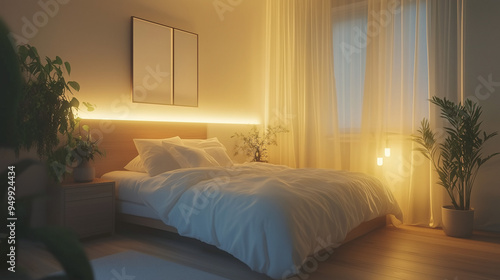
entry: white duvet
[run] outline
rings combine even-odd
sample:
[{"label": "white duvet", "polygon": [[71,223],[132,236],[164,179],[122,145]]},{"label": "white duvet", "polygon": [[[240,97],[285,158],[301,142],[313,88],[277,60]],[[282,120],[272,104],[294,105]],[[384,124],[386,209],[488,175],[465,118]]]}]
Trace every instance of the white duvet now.
[{"label": "white duvet", "polygon": [[349,232],[361,223],[391,213],[401,220],[401,211],[391,193],[375,178],[359,173],[321,169],[294,169],[282,166],[258,163],[250,163],[230,167],[179,169],[151,177],[145,176],[140,179],[140,183],[126,190],[119,188],[120,198],[147,205],[155,211],[163,222],[176,228],[181,235],[195,238],[228,252],[245,263],[253,270],[264,273],[273,278],[284,278],[298,273],[298,269],[320,250],[339,246]]}]

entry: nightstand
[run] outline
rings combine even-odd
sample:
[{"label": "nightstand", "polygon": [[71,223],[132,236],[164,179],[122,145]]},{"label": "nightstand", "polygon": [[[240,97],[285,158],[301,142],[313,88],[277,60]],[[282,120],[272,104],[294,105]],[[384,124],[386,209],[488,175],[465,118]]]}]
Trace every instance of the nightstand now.
[{"label": "nightstand", "polygon": [[55,224],[65,226],[75,231],[80,238],[103,234],[114,234],[115,212],[115,182],[99,179],[94,179],[94,181],[85,183],[65,183],[55,189],[54,204],[49,206],[52,210],[52,218]]}]

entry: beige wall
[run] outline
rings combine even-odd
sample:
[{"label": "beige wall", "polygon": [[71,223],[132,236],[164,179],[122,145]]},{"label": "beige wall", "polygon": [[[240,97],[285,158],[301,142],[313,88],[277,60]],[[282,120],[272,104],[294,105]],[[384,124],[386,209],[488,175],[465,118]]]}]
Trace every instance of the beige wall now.
[{"label": "beige wall", "polygon": [[[78,95],[79,99],[97,105],[97,111],[90,114],[83,112],[81,117],[104,118],[227,123],[257,123],[261,121],[264,86],[264,50],[265,0],[259,0],[88,0],[2,0],[0,4],[0,15],[10,27],[12,32],[37,48],[42,56],[54,57],[58,55],[71,63],[73,70],[70,78],[80,83],[82,89]],[[131,103],[131,16],[136,16],[199,34],[199,107],[195,108]]]},{"label": "beige wall", "polygon": [[[500,10],[500,2],[495,0],[475,0],[467,2],[466,10],[465,39],[465,96],[474,98],[483,108],[484,127],[487,132],[500,131],[500,34],[498,30],[500,26],[500,18],[497,14]],[[497,156],[483,166],[476,181],[472,196],[472,205],[476,210],[476,227],[491,230],[500,231],[500,156]],[[496,136],[486,147],[483,154],[489,154],[495,152],[500,152],[500,136]]]},{"label": "beige wall", "polygon": [[[0,5],[0,16],[9,26],[13,34],[23,42],[37,47],[40,55],[53,58],[57,55],[71,63],[72,69],[71,79],[80,83],[82,89],[77,95],[79,100],[95,104],[98,110],[90,115],[81,114],[82,117],[121,119],[161,120],[222,123],[257,123],[261,121],[264,86],[264,48],[265,0],[57,0],[1,0]],[[137,16],[167,25],[197,33],[199,37],[199,107],[194,108],[131,103],[131,16]],[[230,136],[242,125],[226,124],[209,124],[209,136],[218,136],[224,139],[232,155]],[[29,188],[20,188],[20,195],[42,186],[39,173],[42,167],[28,171],[28,176],[21,176],[17,185],[30,186]],[[14,154],[10,151],[0,149],[0,168],[16,162]],[[33,220],[39,225],[45,220],[44,211],[38,207]],[[24,182],[29,178],[35,179],[38,183]],[[29,157],[23,153],[21,157]]]}]

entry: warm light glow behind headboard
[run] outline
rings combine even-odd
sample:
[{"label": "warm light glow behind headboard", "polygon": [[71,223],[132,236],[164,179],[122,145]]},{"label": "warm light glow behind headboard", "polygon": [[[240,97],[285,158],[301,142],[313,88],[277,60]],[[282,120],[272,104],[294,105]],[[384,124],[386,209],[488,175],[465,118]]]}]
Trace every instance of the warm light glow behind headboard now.
[{"label": "warm light glow behind headboard", "polygon": [[236,117],[230,119],[213,116],[197,116],[195,115],[191,116],[183,115],[185,116],[168,117],[162,116],[158,117],[151,115],[147,115],[139,117],[119,118],[109,115],[96,112],[86,112],[80,111],[78,114],[80,118],[84,119],[103,120],[116,120],[139,121],[169,122],[197,123],[228,124],[260,124],[260,121],[258,119],[246,118],[240,118]]}]

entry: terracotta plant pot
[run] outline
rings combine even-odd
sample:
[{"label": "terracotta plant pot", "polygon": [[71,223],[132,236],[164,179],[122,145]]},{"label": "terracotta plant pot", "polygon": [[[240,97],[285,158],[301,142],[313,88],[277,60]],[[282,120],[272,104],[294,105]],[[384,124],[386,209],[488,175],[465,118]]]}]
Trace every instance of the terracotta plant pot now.
[{"label": "terracotta plant pot", "polygon": [[473,234],[474,213],[474,209],[468,210],[456,210],[452,205],[442,206],[442,215],[443,229],[446,235],[454,237],[469,237]]},{"label": "terracotta plant pot", "polygon": [[94,180],[95,176],[95,169],[93,165],[88,161],[84,160],[78,166],[73,169],[73,177],[75,182],[90,182]]}]

